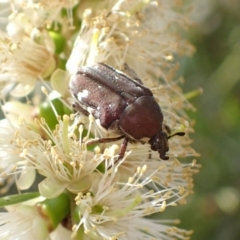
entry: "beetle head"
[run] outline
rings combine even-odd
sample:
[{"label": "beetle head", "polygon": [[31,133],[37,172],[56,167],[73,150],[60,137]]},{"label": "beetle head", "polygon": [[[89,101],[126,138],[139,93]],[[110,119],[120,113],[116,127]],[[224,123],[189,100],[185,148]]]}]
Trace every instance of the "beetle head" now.
[{"label": "beetle head", "polygon": [[183,136],[186,134],[183,132],[179,132],[175,133],[172,135],[168,136],[166,132],[162,131],[158,133],[154,136],[154,137],[150,139],[149,144],[151,145],[151,149],[154,151],[158,151],[159,153],[160,158],[164,160],[168,160],[169,158],[170,157],[166,156],[166,152],[170,151],[169,150],[168,139],[172,137],[177,135],[179,136]]}]

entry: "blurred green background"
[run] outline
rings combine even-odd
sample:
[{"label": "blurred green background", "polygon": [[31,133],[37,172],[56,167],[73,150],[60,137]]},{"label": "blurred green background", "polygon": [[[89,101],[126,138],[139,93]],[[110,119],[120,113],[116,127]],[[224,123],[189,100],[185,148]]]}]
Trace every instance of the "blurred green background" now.
[{"label": "blurred green background", "polygon": [[191,135],[194,140],[193,146],[202,156],[197,160],[202,166],[200,173],[195,176],[195,185],[194,190],[195,194],[187,198],[188,202],[186,205],[171,209],[165,213],[166,218],[171,217],[181,219],[180,227],[187,229],[194,229],[192,240],[240,240],[240,0],[196,0],[191,3],[196,7],[192,14],[197,24],[190,30],[189,39],[195,46],[197,50],[193,57],[184,59],[182,63],[181,74],[185,77],[185,82],[183,86],[184,93],[201,87],[203,90],[203,94],[191,100],[191,101],[196,108],[196,112],[190,112],[191,117],[196,120],[195,127],[195,134]]}]

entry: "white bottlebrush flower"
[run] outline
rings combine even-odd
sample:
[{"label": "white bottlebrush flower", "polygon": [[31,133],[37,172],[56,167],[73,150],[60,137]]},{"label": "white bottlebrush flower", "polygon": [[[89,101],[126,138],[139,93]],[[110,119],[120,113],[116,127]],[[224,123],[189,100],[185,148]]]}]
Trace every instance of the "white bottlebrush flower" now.
[{"label": "white bottlebrush flower", "polygon": [[[21,166],[24,165],[24,161],[20,158],[20,149],[13,147],[11,143],[15,133],[16,129],[12,126],[9,123],[6,119],[4,119],[0,121],[0,136],[1,134],[0,143],[0,183],[5,187],[1,187],[0,192],[0,193],[4,193],[8,191],[12,184],[14,184],[14,175],[16,168]],[[28,177],[28,183],[33,181],[31,181]],[[31,175],[29,171],[28,176]]]},{"label": "white bottlebrush flower", "polygon": [[[147,168],[146,165],[142,167],[139,167],[133,177],[129,177],[128,182],[118,182],[114,166],[112,173],[106,173],[102,176],[96,176],[89,193],[85,194],[79,193],[76,198],[76,202],[78,215],[80,221],[73,226],[73,236],[77,235],[79,239],[134,239],[138,240],[145,239],[171,239],[174,237],[184,237],[182,236],[189,233],[185,231],[174,231],[169,227],[159,221],[142,218],[151,214],[164,211],[167,206],[175,206],[185,195],[180,188],[169,188],[165,190],[154,189],[143,192],[142,194],[140,190],[150,184],[155,175],[158,171],[158,168],[148,176],[141,180],[143,175]],[[84,230],[82,231],[81,226]]]},{"label": "white bottlebrush flower", "polygon": [[[16,135],[16,131],[30,141],[31,137],[26,131],[22,131],[17,127],[15,121],[15,126],[10,124],[6,119],[0,120],[0,132],[1,136],[0,143],[0,180],[3,181],[3,180],[7,181],[4,191],[8,191],[11,186],[14,182],[13,181],[14,178],[19,189],[23,190],[27,189],[31,186],[35,179],[35,170],[31,167],[27,161],[20,157],[21,151],[19,147],[14,144],[14,139]],[[27,172],[26,170],[27,167]]]},{"label": "white bottlebrush flower", "polygon": [[[197,173],[199,167],[194,159],[191,163],[182,163],[176,158],[172,158],[170,154],[170,160],[164,161],[160,160],[157,152],[150,152],[148,145],[133,144],[128,146],[128,151],[132,152],[131,153],[119,167],[119,174],[123,180],[128,178],[129,174],[133,174],[133,173],[137,167],[146,164],[147,168],[145,172],[141,178],[145,178],[157,169],[159,169],[154,176],[153,180],[152,178],[153,186],[156,184],[164,189],[171,187],[176,187],[176,186],[184,188],[187,191],[192,192],[193,186],[193,175]],[[191,154],[192,157],[198,154],[192,151]],[[175,151],[171,149],[170,145],[170,150],[174,152]]]},{"label": "white bottlebrush flower", "polygon": [[[35,86],[37,80],[42,80],[49,76],[55,68],[57,63],[54,54],[55,48],[53,39],[49,35],[45,28],[38,28],[34,23],[34,11],[29,9],[25,11],[28,13],[20,12],[14,8],[15,4],[11,2],[12,12],[8,18],[7,23],[5,27],[6,31],[0,30],[0,88],[1,92],[7,86],[6,92],[11,89],[11,95],[18,97],[25,96],[32,91]],[[4,91],[1,97],[5,97]],[[27,7],[23,2],[23,6]]]},{"label": "white bottlebrush flower", "polygon": [[[39,192],[45,197],[52,198],[57,196],[63,192],[66,189],[74,193],[88,190],[91,185],[91,173],[95,171],[101,162],[103,162],[108,156],[109,152],[106,148],[105,153],[101,154],[87,151],[86,146],[82,141],[83,128],[81,124],[78,130],[79,139],[73,134],[74,129],[70,130],[70,126],[69,124],[70,118],[65,115],[62,120],[58,119],[59,123],[54,131],[51,131],[43,118],[41,121],[36,120],[36,124],[39,125],[40,132],[44,132],[45,139],[29,127],[27,123],[26,124],[22,118],[21,128],[22,132],[28,133],[26,138],[24,134],[22,134],[18,131],[13,140],[13,142],[21,151],[21,157],[30,164],[29,169],[34,168],[42,175],[46,177],[39,185]],[[111,161],[114,161],[114,156],[110,155]]]},{"label": "white bottlebrush flower", "polygon": [[33,106],[33,105],[22,103],[18,101],[8,101],[2,104],[2,110],[4,113],[5,117],[8,121],[8,125],[9,123],[12,127],[12,129],[17,129],[19,125],[19,117],[23,117],[24,116],[25,121],[28,122],[29,125],[34,125],[34,114],[36,114],[36,107]]},{"label": "white bottlebrush flower", "polygon": [[[0,143],[0,168],[3,169],[10,169],[15,167],[11,164],[13,164],[21,160],[20,155],[19,157],[20,151],[18,149],[10,147],[11,146],[11,142],[14,136],[16,129],[13,128],[6,119],[4,119],[0,121],[0,136],[1,134]],[[1,177],[1,173],[0,175]]]},{"label": "white bottlebrush flower", "polygon": [[[51,0],[53,1],[44,0],[36,1],[24,0],[18,1],[20,0],[14,0],[12,1],[11,2],[11,9],[14,15],[15,14],[22,14],[28,16],[32,21],[33,26],[37,28],[48,27],[54,24],[57,26],[57,23],[61,22],[66,21],[68,25],[73,27],[72,10],[73,7],[77,4],[78,0]],[[67,18],[65,19],[62,15],[62,10],[65,9],[66,11]]]},{"label": "white bottlebrush flower", "polygon": [[13,239],[26,240],[30,240],[34,239],[39,240],[43,240],[47,239],[48,235],[47,223],[38,213],[36,208],[34,207],[23,205],[16,205],[16,206],[8,208],[8,212],[4,212],[0,213],[0,239],[5,240]]},{"label": "white bottlebrush flower", "polygon": [[50,234],[50,239],[53,240],[68,240],[68,239],[70,240],[71,238],[71,231],[66,229],[66,228],[61,225],[59,225],[57,229]]},{"label": "white bottlebrush flower", "polygon": [[30,92],[31,92],[35,85],[37,80],[42,79],[50,74],[55,67],[56,63],[52,51],[50,51],[46,45],[37,43],[36,41],[29,37],[25,37],[21,39],[16,41],[12,38],[6,34],[0,33],[0,90],[2,90],[6,87],[14,86],[15,88],[11,92],[11,94],[18,97],[21,96],[26,96]]},{"label": "white bottlebrush flower", "polygon": [[162,77],[167,81],[167,76],[168,70],[172,69],[174,59],[173,54],[189,54],[193,50],[192,46],[178,37],[176,33],[179,28],[186,28],[189,24],[186,17],[173,8],[184,10],[172,0],[168,1],[165,0],[155,1],[130,0],[132,1],[102,1],[100,6],[98,6],[98,10],[92,11],[88,8],[83,15],[83,20],[79,34],[76,39],[72,53],[67,64],[67,68],[70,74],[74,74],[79,66],[86,65],[90,65],[96,62],[105,62],[116,68],[121,69],[125,61],[138,73],[141,78],[153,77],[157,78]]}]

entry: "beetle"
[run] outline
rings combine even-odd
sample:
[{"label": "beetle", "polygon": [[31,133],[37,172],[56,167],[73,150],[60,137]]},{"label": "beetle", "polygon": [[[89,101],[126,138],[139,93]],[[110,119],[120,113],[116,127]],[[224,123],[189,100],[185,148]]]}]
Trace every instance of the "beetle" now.
[{"label": "beetle", "polygon": [[185,132],[178,132],[169,136],[170,129],[163,124],[163,115],[160,107],[154,98],[151,90],[144,86],[141,80],[134,71],[125,64],[125,73],[122,72],[104,63],[97,63],[91,66],[83,66],[79,68],[76,74],[71,77],[69,84],[69,89],[72,95],[76,100],[73,106],[76,111],[81,112],[85,115],[92,114],[102,127],[108,131],[113,131],[119,135],[119,137],[111,138],[92,139],[88,144],[109,142],[124,139],[119,154],[118,160],[122,159],[125,153],[128,143],[139,142],[143,144],[149,142],[152,151],[158,151],[160,158],[167,161],[169,158],[166,154],[169,150],[168,139],[176,135],[183,136]]}]

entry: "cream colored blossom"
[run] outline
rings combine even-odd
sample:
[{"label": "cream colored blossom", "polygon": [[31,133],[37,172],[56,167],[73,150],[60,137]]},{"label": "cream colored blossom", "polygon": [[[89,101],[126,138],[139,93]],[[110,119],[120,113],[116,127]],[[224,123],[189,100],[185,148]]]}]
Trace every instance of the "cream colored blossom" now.
[{"label": "cream colored blossom", "polygon": [[16,42],[7,35],[0,35],[0,88],[2,91],[6,87],[12,86],[16,88],[11,93],[12,95],[19,96],[23,96],[29,94],[35,86],[36,80],[43,78],[49,74],[55,66],[55,60],[53,56],[53,52],[50,52],[43,44],[39,44],[29,37]]},{"label": "cream colored blossom", "polygon": [[[56,60],[54,56],[55,47],[53,41],[48,34],[48,32],[44,29],[37,28],[34,24],[34,20],[31,15],[32,11],[27,14],[15,11],[11,14],[7,20],[6,31],[0,31],[0,89],[2,92],[2,97],[5,97],[5,93],[1,90],[9,91],[12,87],[11,95],[18,97],[21,96],[25,96],[32,91],[35,86],[37,80],[41,80],[49,76],[56,67]],[[11,5],[13,8],[14,4]]]},{"label": "cream colored blossom", "polygon": [[176,1],[154,1],[130,0],[128,1],[102,1],[102,8],[100,7],[96,10],[86,9],[83,18],[81,29],[76,39],[72,53],[68,61],[67,68],[71,74],[75,73],[78,67],[84,65],[90,65],[96,62],[104,62],[121,70],[123,63],[127,62],[139,75],[143,79],[151,77],[157,78],[161,77],[167,80],[167,74],[169,70],[173,68],[174,54],[190,54],[193,50],[192,46],[178,37],[176,33],[179,28],[186,28],[189,24],[187,18],[178,12],[172,9],[181,7],[176,5]]},{"label": "cream colored blossom", "polygon": [[51,26],[51,24],[56,24],[57,27],[57,21],[62,21],[65,19],[61,16],[62,8],[66,9],[67,13],[67,17],[65,21],[67,21],[69,26],[73,26],[72,19],[72,8],[79,2],[76,0],[54,0],[50,1],[46,0],[33,1],[27,0],[14,0],[12,1],[11,2],[11,7],[13,14],[23,14],[29,16],[30,20],[31,18],[33,23],[32,23],[34,27],[40,28],[46,26]]},{"label": "cream colored blossom", "polygon": [[[15,126],[9,124],[9,122],[5,119],[0,121],[0,132],[1,136],[0,143],[0,180],[3,181],[4,179],[8,182],[6,187],[10,188],[13,183],[14,183],[13,178],[18,187],[18,188],[22,190],[27,189],[31,186],[35,179],[35,175],[36,175],[35,171],[32,167],[29,162],[26,161],[20,157],[21,149],[14,144],[14,140],[15,136],[17,130],[21,134],[30,141],[31,137],[26,131],[23,131]],[[7,191],[8,189],[4,190],[1,191]]]},{"label": "cream colored blossom", "polygon": [[39,240],[47,239],[48,233],[47,225],[43,218],[39,215],[36,208],[28,206],[22,205],[18,205],[16,206],[8,208],[9,212],[4,212],[0,213],[0,239],[4,240],[13,239],[26,240],[30,240],[34,239]]},{"label": "cream colored blossom", "polygon": [[[154,189],[141,194],[141,189],[150,184],[158,170],[152,171],[151,175],[141,178],[147,168],[146,165],[138,168],[133,176],[129,178],[127,182],[120,182],[116,180],[115,171],[111,173],[96,177],[93,183],[89,193],[85,194],[79,193],[76,199],[78,214],[80,219],[79,223],[73,226],[73,237],[77,234],[80,239],[138,239],[172,239],[172,237],[183,237],[185,234],[188,235],[188,231],[171,231],[169,227],[158,221],[144,219],[143,217],[155,213],[164,211],[167,206],[175,206],[178,201],[184,196],[179,188],[169,188],[165,190]],[[84,229],[83,233],[80,229],[81,225]],[[80,236],[78,231],[81,231]]]},{"label": "cream colored blossom", "polygon": [[46,178],[39,184],[39,192],[45,197],[52,198],[57,196],[67,188],[70,192],[76,193],[80,191],[85,191],[89,189],[91,185],[91,173],[95,171],[98,165],[106,159],[108,150],[106,149],[104,154],[101,154],[88,151],[87,152],[86,145],[82,143],[82,133],[83,129],[80,125],[79,132],[79,139],[74,135],[72,131],[69,130],[69,122],[70,120],[68,116],[64,116],[62,121],[59,117],[59,123],[54,131],[51,131],[43,118],[40,122],[36,120],[38,125],[39,125],[47,139],[45,140],[37,133],[33,130],[22,120],[21,132],[27,132],[30,137],[25,138],[25,136],[18,131],[12,142],[21,150],[21,157],[26,161],[35,169]]}]

